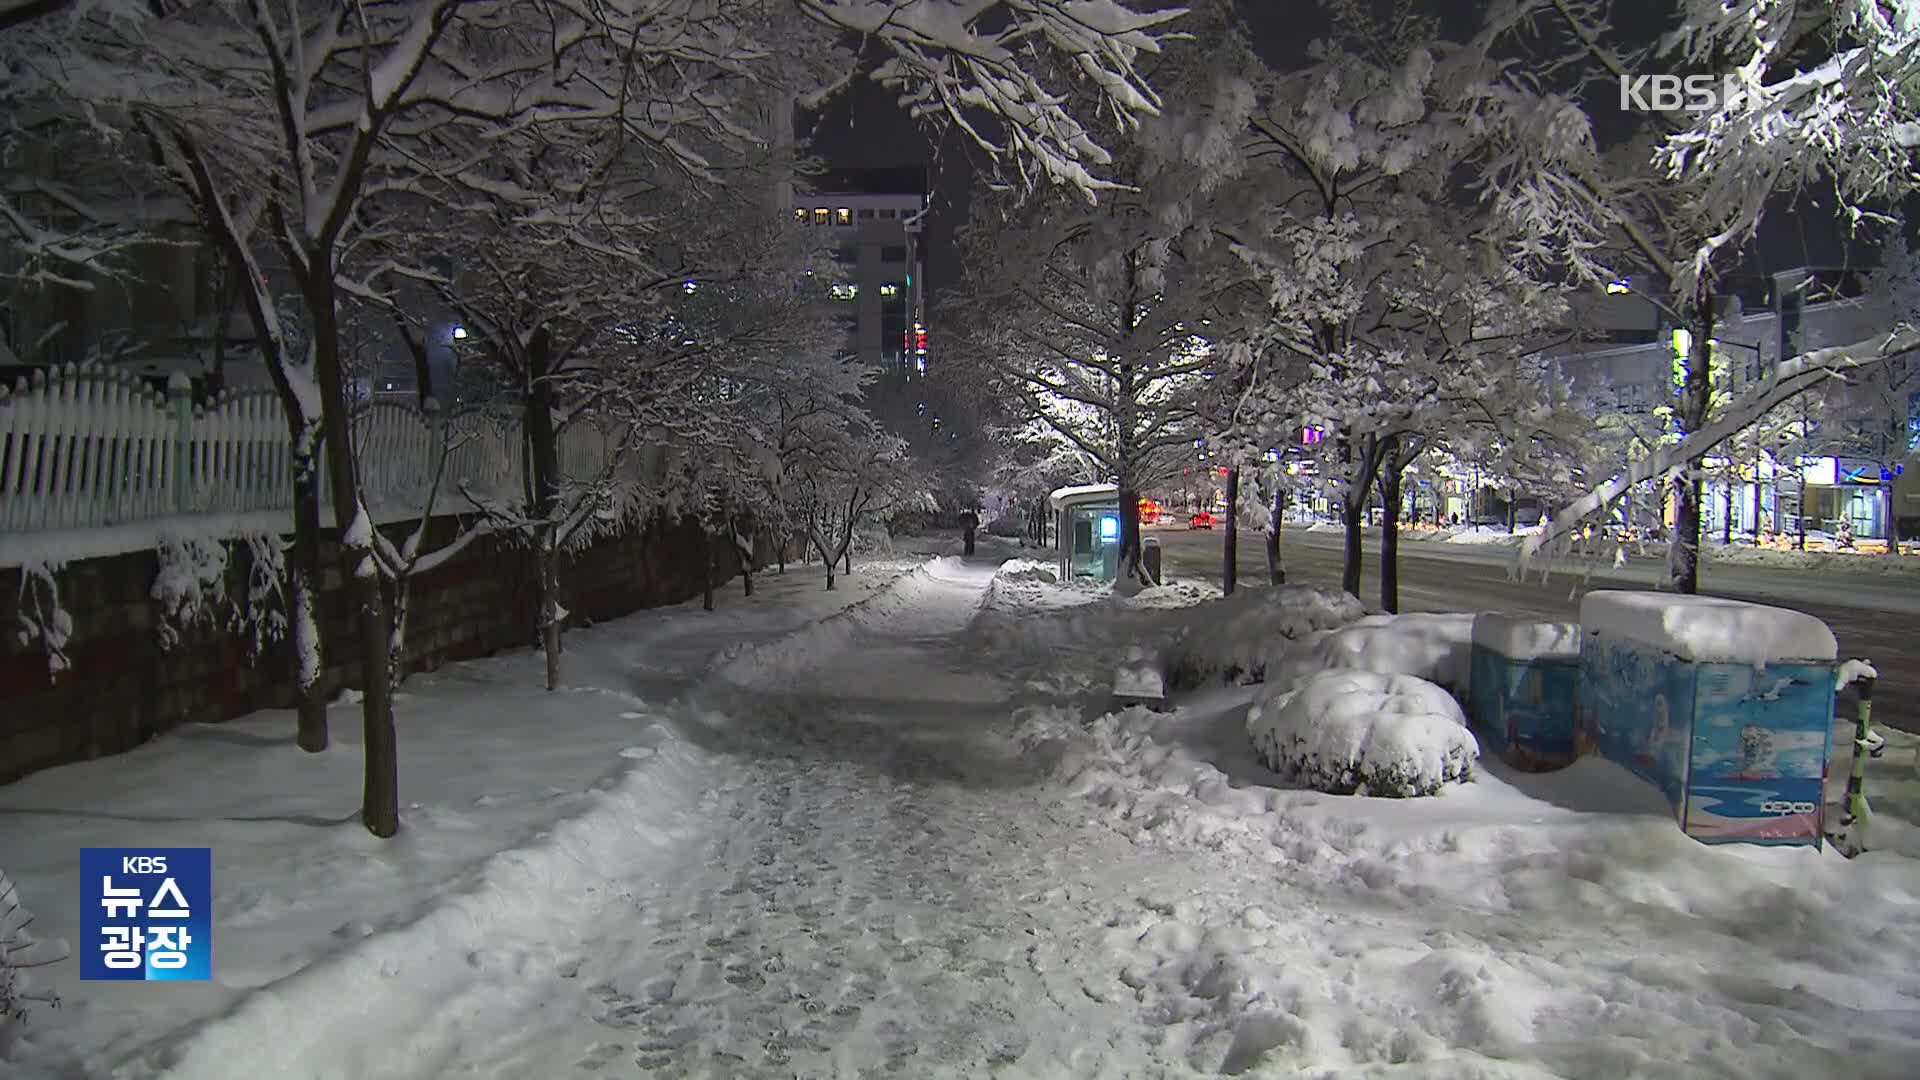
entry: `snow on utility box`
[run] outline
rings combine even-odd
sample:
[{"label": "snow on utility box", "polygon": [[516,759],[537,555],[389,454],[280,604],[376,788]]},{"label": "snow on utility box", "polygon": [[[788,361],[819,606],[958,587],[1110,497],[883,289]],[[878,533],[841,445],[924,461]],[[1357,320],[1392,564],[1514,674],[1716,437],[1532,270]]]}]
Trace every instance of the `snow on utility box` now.
[{"label": "snow on utility box", "polygon": [[1473,621],[1469,705],[1472,722],[1484,752],[1494,754],[1516,767],[1535,772],[1571,765],[1576,756],[1574,702],[1580,671],[1580,628],[1578,624],[1524,620],[1497,613],[1483,613]]},{"label": "snow on utility box", "polygon": [[1685,833],[1701,841],[1821,845],[1823,821],[1822,781],[1829,753],[1837,644],[1827,625],[1806,613],[1710,597],[1634,591],[1596,591],[1582,601],[1581,681],[1576,699],[1576,729],[1582,752],[1591,750],[1632,770],[1662,790]]}]

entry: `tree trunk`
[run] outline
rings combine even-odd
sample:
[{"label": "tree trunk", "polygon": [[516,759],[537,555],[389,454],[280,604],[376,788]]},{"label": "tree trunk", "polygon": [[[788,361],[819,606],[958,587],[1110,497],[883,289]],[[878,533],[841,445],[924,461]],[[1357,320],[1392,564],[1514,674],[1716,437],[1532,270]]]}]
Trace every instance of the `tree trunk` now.
[{"label": "tree trunk", "polygon": [[1345,534],[1342,584],[1345,591],[1360,599],[1363,574],[1363,533],[1366,509],[1370,501],[1372,484],[1379,465],[1379,447],[1367,436],[1357,448],[1352,441],[1343,436],[1341,450],[1346,475],[1344,484],[1342,514]]},{"label": "tree trunk", "polygon": [[1900,552],[1900,536],[1894,494],[1894,481],[1891,479],[1882,485],[1882,503],[1884,519],[1884,531],[1886,535],[1886,554],[1897,556]]},{"label": "tree trunk", "polygon": [[403,575],[393,582],[393,596],[389,613],[388,654],[389,687],[396,691],[405,679],[405,652],[410,604],[410,575]]},{"label": "tree trunk", "polygon": [[564,618],[561,613],[558,573],[558,553],[550,542],[543,542],[540,548],[537,571],[539,580],[540,634],[545,664],[546,688],[550,692],[559,690],[561,680],[562,633]]},{"label": "tree trunk", "polygon": [[1723,514],[1722,545],[1731,545],[1733,494],[1732,479],[1729,475],[1723,496]]},{"label": "tree trunk", "polygon": [[1760,458],[1756,453],[1754,465],[1754,477],[1752,501],[1751,505],[1752,513],[1753,544],[1757,547],[1760,543],[1763,508],[1762,498]]},{"label": "tree trunk", "polygon": [[1342,589],[1359,599],[1362,580],[1363,560],[1363,534],[1365,495],[1353,499],[1350,492],[1342,507],[1342,516],[1345,529]]},{"label": "tree trunk", "polygon": [[564,618],[560,618],[557,521],[559,476],[558,434],[552,418],[556,402],[553,379],[552,335],[545,325],[535,331],[528,343],[523,425],[527,470],[525,494],[535,525],[536,562],[537,630],[547,669],[547,690],[553,691],[559,688]]},{"label": "tree trunk", "polygon": [[1237,587],[1237,536],[1240,469],[1237,465],[1228,469],[1226,497],[1225,534],[1223,548],[1223,593],[1230,596]]},{"label": "tree trunk", "polygon": [[354,459],[342,366],[332,251],[307,252],[307,270],[302,283],[313,333],[313,355],[323,403],[322,415],[336,529],[340,529],[341,555],[356,625],[361,664],[364,755],[362,823],[375,837],[388,838],[398,833],[397,742],[390,689],[388,618],[371,533],[373,523],[361,500]]},{"label": "tree trunk", "polygon": [[287,565],[290,627],[297,720],[297,746],[310,753],[326,750],[329,740],[324,680],[324,643],[320,622],[320,583],[322,579],[318,466],[318,430],[311,429],[293,436],[293,509],[294,537]]},{"label": "tree trunk", "polygon": [[716,538],[711,528],[703,529],[705,554],[703,581],[703,610],[709,612],[715,611],[715,583],[718,571]]},{"label": "tree trunk", "polygon": [[1380,606],[1388,613],[1398,613],[1398,586],[1397,569],[1398,533],[1402,495],[1403,467],[1396,439],[1387,450],[1382,468],[1381,482],[1383,511],[1381,531],[1380,575]]},{"label": "tree trunk", "polygon": [[1286,491],[1277,487],[1270,510],[1270,527],[1265,538],[1265,549],[1270,585],[1283,585],[1287,581],[1282,558],[1282,533]]},{"label": "tree trunk", "polygon": [[[1669,586],[1675,592],[1689,595],[1698,593],[1704,481],[1696,461],[1682,470],[1676,489],[1675,532],[1668,562]],[[1714,296],[1704,283],[1691,310],[1693,339],[1689,351],[1677,415],[1682,432],[1688,434],[1701,430],[1707,422],[1710,403]]]},{"label": "tree trunk", "polygon": [[830,590],[834,589],[836,578],[837,554],[828,551],[823,543],[816,539],[815,546],[822,558],[825,570],[826,578],[825,589]]},{"label": "tree trunk", "polygon": [[1797,518],[1796,550],[1805,550],[1807,533],[1807,521],[1809,510],[1804,471],[1804,467],[1800,467],[1801,477],[1798,488],[1799,494],[1799,511]]}]

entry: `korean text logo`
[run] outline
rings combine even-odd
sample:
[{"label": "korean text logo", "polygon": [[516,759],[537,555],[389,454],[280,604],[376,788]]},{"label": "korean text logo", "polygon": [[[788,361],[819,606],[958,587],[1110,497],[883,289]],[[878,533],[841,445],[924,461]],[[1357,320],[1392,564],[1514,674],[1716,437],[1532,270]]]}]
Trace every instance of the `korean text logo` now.
[{"label": "korean text logo", "polygon": [[209,848],[83,848],[80,853],[81,978],[87,980],[135,980],[158,981],[205,980],[211,978],[211,857]]},{"label": "korean text logo", "polygon": [[1714,111],[1732,99],[1743,87],[1740,77],[1734,74],[1718,76],[1700,74],[1684,76],[1672,75],[1623,75],[1619,76],[1619,106],[1622,111],[1701,112]]}]

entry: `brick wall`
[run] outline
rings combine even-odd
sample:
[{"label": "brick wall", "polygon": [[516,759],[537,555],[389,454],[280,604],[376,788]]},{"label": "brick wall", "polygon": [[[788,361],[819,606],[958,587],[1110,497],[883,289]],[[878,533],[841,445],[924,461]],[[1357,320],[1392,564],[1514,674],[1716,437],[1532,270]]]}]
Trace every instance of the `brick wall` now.
[{"label": "brick wall", "polygon": [[[144,551],[70,563],[56,575],[61,605],[73,618],[72,632],[65,650],[72,667],[50,678],[45,652],[17,640],[22,578],[19,568],[0,568],[0,784],[54,765],[122,752],[182,723],[223,721],[262,708],[291,706],[290,653],[283,641],[250,663],[246,641],[223,625],[193,627],[171,651],[161,648],[160,611],[149,595],[160,565],[155,551]],[[483,536],[446,564],[413,580],[406,662],[409,671],[430,671],[455,661],[535,644],[532,553],[501,538]],[[706,539],[697,526],[655,523],[602,540],[564,563],[561,571],[563,603],[577,619],[598,621],[699,596],[707,558]],[[336,547],[327,542],[320,615],[329,666],[324,678],[329,692],[361,685]],[[244,597],[248,568],[246,544],[230,545],[227,595]],[[730,544],[719,544],[719,572],[724,579],[739,567]],[[434,523],[442,537],[454,527],[451,521]]]}]

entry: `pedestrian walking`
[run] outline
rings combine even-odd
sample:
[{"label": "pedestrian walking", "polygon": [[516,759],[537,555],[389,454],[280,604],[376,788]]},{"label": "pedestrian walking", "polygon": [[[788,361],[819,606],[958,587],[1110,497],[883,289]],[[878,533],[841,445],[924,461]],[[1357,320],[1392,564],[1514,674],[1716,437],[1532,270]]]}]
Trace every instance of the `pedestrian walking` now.
[{"label": "pedestrian walking", "polygon": [[960,521],[963,533],[964,555],[969,557],[975,555],[976,539],[976,534],[979,523],[979,517],[972,509],[964,511],[960,517]]}]

